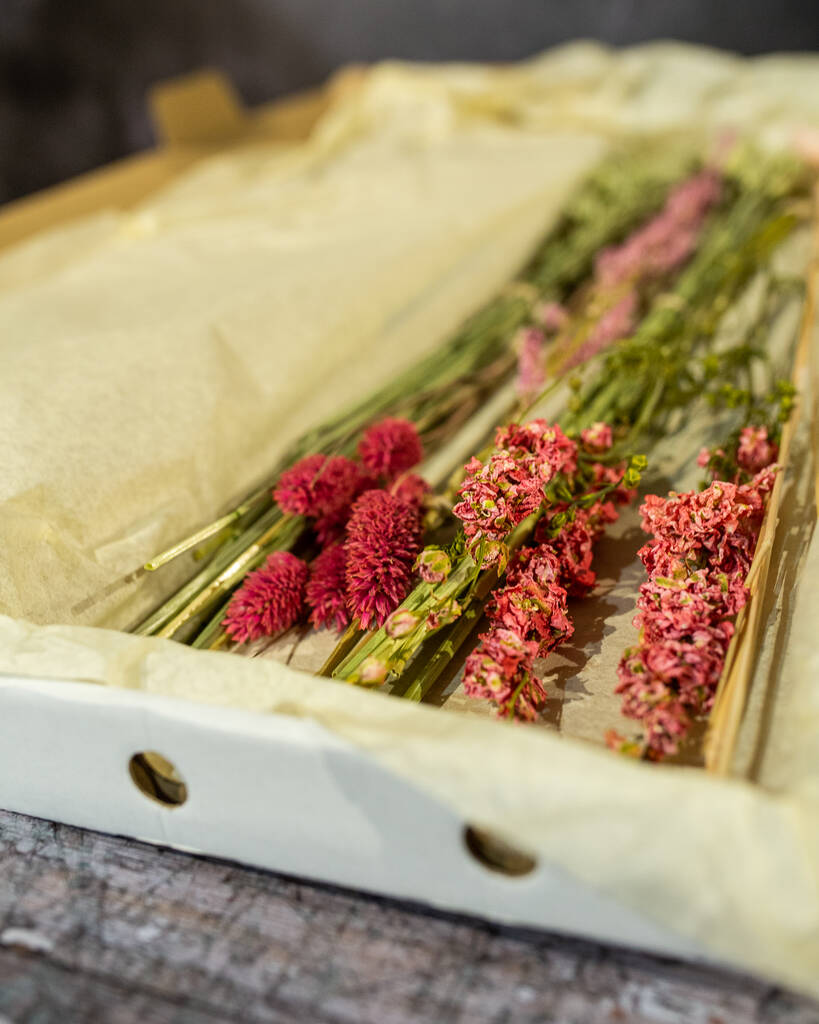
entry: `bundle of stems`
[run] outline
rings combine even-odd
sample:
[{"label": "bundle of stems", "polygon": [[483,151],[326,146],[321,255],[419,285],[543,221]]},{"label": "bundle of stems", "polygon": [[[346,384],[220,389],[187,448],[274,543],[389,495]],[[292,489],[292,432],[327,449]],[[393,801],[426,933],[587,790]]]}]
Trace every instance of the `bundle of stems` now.
[{"label": "bundle of stems", "polygon": [[695,162],[688,148],[616,151],[604,161],[579,188],[556,224],[550,229],[521,273],[496,297],[466,321],[454,337],[376,393],[301,437],[278,463],[268,479],[229,511],[146,562],[129,580],[145,572],[154,572],[193,549],[208,552],[206,565],[134,629],[137,634],[192,639],[194,646],[210,647],[223,641],[220,624],[228,598],[247,573],[263,562],[272,551],[290,548],[304,541],[304,522],[282,514],[271,498],[271,488],[282,471],[307,453],[352,454],[361,429],[383,416],[405,417],[415,422],[428,450],[445,442],[513,372],[517,360],[512,341],[518,328],[530,321],[536,302],[564,299],[587,274],[600,248],[617,242],[662,204],[669,187]]},{"label": "bundle of stems", "polygon": [[[801,168],[790,161],[773,159],[756,166],[749,177],[744,163],[730,182],[734,195],[713,218],[698,249],[669,292],[658,295],[637,329],[596,363],[585,384],[581,383],[559,424],[571,435],[600,420],[617,428],[618,440],[610,455],[618,458],[664,428],[673,412],[688,408],[717,379],[722,385],[743,378],[751,352],[745,345],[742,360],[732,351],[713,353],[712,342],[722,317],[800,219],[790,200],[803,187]],[[328,663],[334,677],[359,684],[378,677],[371,672],[362,673],[362,666],[372,659],[387,667],[407,699],[421,700],[450,661],[467,640],[480,616],[482,604],[502,574],[503,568],[481,569],[482,553],[468,550],[461,533],[451,548],[452,571],[442,584],[418,583],[399,608],[413,613],[419,624],[409,635],[394,637],[383,627],[359,639],[350,631]],[[453,602],[461,609],[457,620],[439,629],[426,628],[430,619]],[[537,519],[535,514],[506,539],[512,549],[529,537]],[[632,485],[644,462],[637,460],[628,469]]]}]

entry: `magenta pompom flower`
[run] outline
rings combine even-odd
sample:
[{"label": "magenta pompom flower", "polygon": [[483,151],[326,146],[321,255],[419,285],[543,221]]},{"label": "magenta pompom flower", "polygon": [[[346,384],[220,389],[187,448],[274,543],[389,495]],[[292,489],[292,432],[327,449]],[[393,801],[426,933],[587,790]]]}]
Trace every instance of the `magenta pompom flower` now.
[{"label": "magenta pompom flower", "polygon": [[365,468],[373,474],[390,482],[419,463],[423,457],[423,450],[416,426],[407,419],[386,418],[366,429],[358,445],[358,453]]},{"label": "magenta pompom flower", "polygon": [[294,625],[302,615],[305,589],[309,573],[305,563],[288,551],[276,551],[269,556],[264,566],[248,574],[241,586],[235,593],[228,607],[223,623],[226,632],[233,640],[242,643],[276,635]]},{"label": "magenta pompom flower", "polygon": [[281,474],[273,494],[274,498],[286,513],[311,517],[321,520],[330,520],[340,515],[366,483],[365,475],[359,465],[344,456],[328,456],[317,454],[306,456]]},{"label": "magenta pompom flower", "polygon": [[392,494],[400,500],[419,509],[423,506],[426,495],[431,491],[430,485],[419,474],[405,473],[398,478],[389,489]]},{"label": "magenta pompom flower", "polygon": [[365,629],[382,625],[387,617],[405,597],[411,586],[413,565],[420,548],[420,520],[417,510],[385,491],[371,490],[358,497],[347,526],[345,549],[347,559],[346,574],[349,611]]},{"label": "magenta pompom flower", "polygon": [[346,573],[346,556],[343,544],[337,543],[326,548],[316,559],[311,568],[311,576],[306,588],[306,601],[311,610],[310,621],[316,627],[334,628],[340,632],[349,624],[349,614],[347,608]]}]

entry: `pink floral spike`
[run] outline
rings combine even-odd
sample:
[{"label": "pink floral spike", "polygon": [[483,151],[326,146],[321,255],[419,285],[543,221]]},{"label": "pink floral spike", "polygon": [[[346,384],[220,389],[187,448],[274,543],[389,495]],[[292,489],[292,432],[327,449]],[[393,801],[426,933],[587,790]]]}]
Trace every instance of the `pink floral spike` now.
[{"label": "pink floral spike", "polygon": [[[502,541],[511,530],[539,508],[544,499],[546,485],[558,474],[569,476],[577,470],[577,446],[556,426],[539,419],[522,426],[517,424],[498,430],[495,441],[497,449],[484,464],[474,457],[466,467],[466,477],[458,493],[461,500],[453,509],[453,514],[461,520],[467,540],[473,547],[483,540]],[[495,556],[485,556],[484,566],[490,564]]]},{"label": "pink floral spike", "polygon": [[358,446],[358,453],[365,468],[376,476],[385,478],[389,483],[419,463],[423,457],[423,449],[416,426],[410,420],[387,418],[375,424],[365,431]]},{"label": "pink floral spike", "polygon": [[347,560],[346,573],[349,612],[365,629],[380,626],[411,589],[413,565],[420,549],[421,528],[418,511],[387,491],[371,490],[364,493],[355,503],[347,528],[345,548]]},{"label": "pink floral spike", "polygon": [[612,447],[613,441],[613,432],[611,426],[603,422],[598,421],[588,428],[581,431],[581,440],[585,449],[590,452],[597,453],[601,453],[607,451]]},{"label": "pink floral spike", "polygon": [[326,548],[316,559],[311,568],[311,576],[306,588],[307,605],[311,608],[310,621],[316,627],[334,628],[339,632],[349,624],[349,615],[347,607],[346,572],[346,556],[343,543],[337,543]]},{"label": "pink floral spike", "polygon": [[569,369],[585,363],[598,353],[620,339],[630,334],[634,328],[638,304],[638,293],[631,289],[614,304],[604,311],[584,342],[565,363],[564,369]]},{"label": "pink floral spike", "polygon": [[509,717],[530,721],[535,719],[545,700],[546,694],[540,681],[534,673],[533,666],[538,647],[537,643],[526,641],[516,631],[503,628],[494,628],[479,637],[479,644],[466,660],[463,679],[464,691],[469,697],[490,699],[497,704],[499,717]]},{"label": "pink floral spike", "polygon": [[226,632],[233,640],[242,643],[276,635],[288,629],[298,621],[303,611],[305,586],[309,575],[307,565],[300,559],[287,551],[276,551],[270,555],[262,568],[248,574],[230,602],[223,624]]},{"label": "pink floral spike", "polygon": [[[645,756],[657,760],[676,753],[693,720],[710,711],[735,628],[732,620],[749,598],[744,581],[751,564],[764,511],[765,497],[774,482],[776,467],[762,462],[776,457],[777,450],[764,428],[746,427],[740,434],[739,448],[746,472],[758,471],[747,485],[717,480],[700,492],[671,493],[665,498],[649,494],[641,509],[643,529],[653,536],[639,553],[650,578],[641,586],[635,625],[640,631],[639,644],[625,651],[618,668],[618,683],[615,689],[623,698],[622,713],[641,723]],[[612,737],[613,748],[625,750],[621,738]],[[699,462],[708,466],[712,454],[706,450]]]},{"label": "pink floral spike", "polygon": [[778,446],[768,438],[767,428],[763,426],[759,427],[747,426],[740,432],[737,454],[738,465],[748,473],[755,474],[775,461],[778,455]]},{"label": "pink floral spike", "polygon": [[535,327],[530,327],[522,330],[519,336],[518,345],[518,362],[516,384],[516,392],[526,401],[530,401],[543,389],[546,379],[545,367],[543,361],[543,353],[545,342],[545,336],[542,330]]}]

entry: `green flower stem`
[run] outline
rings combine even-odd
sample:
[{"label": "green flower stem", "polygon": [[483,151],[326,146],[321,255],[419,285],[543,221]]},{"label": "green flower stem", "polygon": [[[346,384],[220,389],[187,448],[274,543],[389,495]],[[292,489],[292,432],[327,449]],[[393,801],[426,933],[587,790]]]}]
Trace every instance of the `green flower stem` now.
[{"label": "green flower stem", "polygon": [[401,683],[406,685],[406,689],[400,694],[402,698],[417,702],[421,702],[435,684],[448,665],[471,635],[482,615],[488,595],[499,579],[496,573],[493,581],[489,572],[481,581],[472,600],[459,619],[432,638],[431,651],[425,655],[423,647],[401,678]]},{"label": "green flower stem", "polygon": [[349,625],[334,649],[317,674],[321,676],[331,676],[334,670],[338,665],[355,647],[364,635],[357,617]]},{"label": "green flower stem", "polygon": [[268,491],[264,490],[253,495],[235,509],[157,555],[143,565],[146,572],[154,572],[187,551],[198,546],[242,518],[257,506],[262,504],[269,495]]},{"label": "green flower stem", "polygon": [[222,627],[222,623],[232,598],[232,594],[221,605],[204,628],[199,632],[190,645],[195,648],[202,649],[213,649],[217,643],[220,647],[227,636]]},{"label": "green flower stem", "polygon": [[304,529],[304,520],[300,517],[288,517],[279,518],[254,541],[237,553],[227,565],[203,588],[198,591],[193,599],[183,604],[175,615],[154,631],[157,636],[171,638],[190,621],[204,613],[226,593],[236,586],[245,574],[258,566],[274,550],[290,549]]},{"label": "green flower stem", "polygon": [[274,525],[282,521],[282,514],[278,508],[271,507],[255,522],[249,526],[236,538],[227,544],[215,554],[209,563],[132,631],[139,635],[152,635],[156,633],[184,608],[186,604],[215,579],[241,552],[254,543]]}]

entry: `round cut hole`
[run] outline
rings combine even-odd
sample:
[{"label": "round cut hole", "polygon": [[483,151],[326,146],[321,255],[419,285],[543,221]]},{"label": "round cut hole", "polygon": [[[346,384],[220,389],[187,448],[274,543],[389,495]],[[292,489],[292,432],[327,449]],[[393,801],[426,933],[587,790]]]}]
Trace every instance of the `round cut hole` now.
[{"label": "round cut hole", "polygon": [[517,878],[531,873],[537,867],[537,861],[530,855],[510,845],[488,831],[469,826],[464,829],[464,841],[471,855],[489,870]]},{"label": "round cut hole", "polygon": [[137,787],[145,796],[166,807],[178,807],[185,803],[188,795],[187,786],[173,763],[155,751],[146,751],[134,754],[129,761],[128,769],[131,778]]}]

